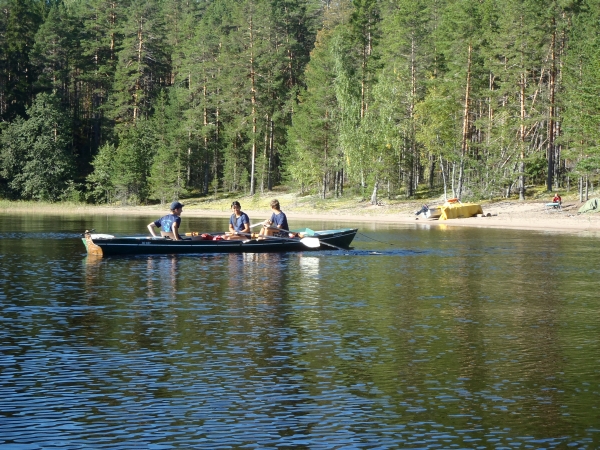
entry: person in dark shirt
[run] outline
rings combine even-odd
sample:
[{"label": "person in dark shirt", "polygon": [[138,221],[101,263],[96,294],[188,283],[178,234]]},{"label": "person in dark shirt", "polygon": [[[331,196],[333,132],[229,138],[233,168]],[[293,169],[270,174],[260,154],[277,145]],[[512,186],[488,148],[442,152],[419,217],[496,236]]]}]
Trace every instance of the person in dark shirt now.
[{"label": "person in dark shirt", "polygon": [[182,240],[179,234],[179,229],[181,222],[182,209],[184,205],[177,201],[173,201],[170,206],[171,214],[166,215],[159,219],[147,225],[148,230],[153,237],[157,237],[153,228],[160,228],[162,236],[170,237],[175,240]]},{"label": "person in dark shirt", "polygon": [[270,219],[266,220],[262,228],[259,233],[259,236],[288,236],[289,232],[289,228],[286,215],[280,208],[279,200],[275,199],[270,202],[272,213]]},{"label": "person in dark shirt", "polygon": [[241,211],[241,206],[238,201],[234,201],[231,206],[233,213],[230,218],[229,227],[229,231],[228,236],[224,239],[235,239],[246,238],[246,235],[250,233],[250,220],[247,214]]}]

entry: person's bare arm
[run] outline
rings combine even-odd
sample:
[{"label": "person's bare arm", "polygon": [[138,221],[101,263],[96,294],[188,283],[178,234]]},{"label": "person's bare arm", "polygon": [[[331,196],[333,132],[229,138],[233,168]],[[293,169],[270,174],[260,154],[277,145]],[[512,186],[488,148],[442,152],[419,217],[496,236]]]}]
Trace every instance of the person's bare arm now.
[{"label": "person's bare arm", "polygon": [[172,230],[174,237],[175,240],[181,240],[181,238],[178,231],[179,226],[177,222],[174,222],[172,225]]},{"label": "person's bare arm", "polygon": [[150,233],[153,237],[157,237],[154,230],[154,222],[151,222],[151,223],[147,225],[147,227]]}]

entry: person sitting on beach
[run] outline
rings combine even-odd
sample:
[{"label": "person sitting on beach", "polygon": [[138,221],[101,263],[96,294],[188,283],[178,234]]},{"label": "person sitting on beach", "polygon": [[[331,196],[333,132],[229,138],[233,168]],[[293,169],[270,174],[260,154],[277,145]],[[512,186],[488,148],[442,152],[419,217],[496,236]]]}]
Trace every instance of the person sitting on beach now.
[{"label": "person sitting on beach", "polygon": [[161,229],[161,235],[176,240],[182,240],[178,232],[181,222],[181,216],[184,205],[177,201],[173,201],[170,206],[171,214],[166,215],[159,219],[147,225],[148,230],[153,237],[157,237],[154,230],[154,226]]},{"label": "person sitting on beach", "polygon": [[287,220],[285,213],[281,211],[279,202],[276,198],[270,202],[272,213],[271,218],[265,221],[263,227],[259,232],[259,236],[287,236],[289,233],[289,228]]},{"label": "person sitting on beach", "polygon": [[561,196],[557,193],[556,192],[552,201],[552,203],[558,203],[560,206],[562,202]]},{"label": "person sitting on beach", "polygon": [[234,201],[231,206],[233,213],[230,218],[229,227],[229,234],[224,238],[228,240],[235,239],[239,239],[246,238],[246,235],[250,233],[250,220],[247,214],[241,211],[241,206],[238,201]]},{"label": "person sitting on beach", "polygon": [[425,215],[429,209],[427,204],[423,205],[421,209],[414,214],[418,216],[422,213]]}]

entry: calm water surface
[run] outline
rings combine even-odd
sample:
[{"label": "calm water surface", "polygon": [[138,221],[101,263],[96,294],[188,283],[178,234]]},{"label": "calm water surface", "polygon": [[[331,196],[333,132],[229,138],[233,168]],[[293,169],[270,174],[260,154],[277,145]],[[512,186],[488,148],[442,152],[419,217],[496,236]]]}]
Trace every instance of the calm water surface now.
[{"label": "calm water surface", "polygon": [[[94,258],[86,256],[79,235],[86,227],[113,234],[142,233],[151,218],[6,215],[0,224],[0,449],[103,448],[262,448],[327,449],[464,448],[468,449],[563,448],[600,448],[600,310],[599,305],[600,237],[505,230],[304,222],[291,225],[316,229],[359,226],[354,250],[280,254],[153,256]],[[226,229],[227,220],[184,217],[183,231],[213,231]]]}]

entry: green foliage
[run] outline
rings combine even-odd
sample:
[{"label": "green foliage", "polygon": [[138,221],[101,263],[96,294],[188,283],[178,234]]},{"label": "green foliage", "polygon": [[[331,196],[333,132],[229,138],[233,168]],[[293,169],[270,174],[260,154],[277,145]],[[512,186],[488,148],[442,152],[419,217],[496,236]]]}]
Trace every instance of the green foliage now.
[{"label": "green foliage", "polygon": [[181,164],[179,160],[173,157],[171,149],[162,145],[158,147],[150,170],[149,185],[149,198],[160,200],[162,205],[177,198],[184,192],[180,185],[181,177]]},{"label": "green foliage", "polygon": [[[89,170],[91,161],[101,146],[114,140],[116,134],[113,122],[108,118],[115,117],[114,104],[108,100],[116,87],[114,78],[118,57],[118,53],[122,40],[121,28],[126,16],[128,1],[98,0],[75,0],[67,10],[73,20],[79,24],[74,37],[78,42],[71,64],[75,70],[71,72],[71,81],[78,81],[80,88],[72,99],[75,103],[72,108],[80,113],[77,118],[78,126],[76,132],[77,144],[81,151],[81,165]],[[88,172],[84,168],[83,175]]]},{"label": "green foliage", "polygon": [[33,47],[35,34],[43,20],[43,3],[35,0],[0,0],[0,56],[0,117],[6,121],[12,121],[18,116],[24,117],[26,109],[31,103],[32,84],[35,80],[37,69],[30,61],[30,52]]},{"label": "green foliage", "polygon": [[163,18],[158,12],[158,3],[153,1],[133,1],[125,13],[126,18],[120,31],[123,37],[119,53],[112,93],[113,105],[112,116],[119,124],[129,124],[141,119],[149,119],[152,111],[153,100],[160,91],[161,84],[166,82],[168,74],[168,59],[169,49],[165,38]]},{"label": "green foliage", "polygon": [[284,159],[288,180],[298,187],[302,192],[309,189],[318,189],[326,177],[343,164],[338,145],[338,135],[337,118],[338,106],[334,88],[335,80],[333,75],[334,59],[328,48],[330,37],[327,33],[320,33],[317,38],[316,46],[312,53],[311,61],[306,70],[306,81],[307,87],[300,97],[294,116],[292,125],[288,131],[288,146],[289,150]]},{"label": "green foliage", "polygon": [[319,192],[322,197],[354,188],[364,197],[385,186],[389,195],[415,196],[425,182],[432,192],[454,191],[487,198],[519,187],[523,197],[525,183],[542,183],[545,175],[559,185],[577,177],[596,176],[600,171],[600,78],[599,1],[427,0],[344,0],[332,3],[292,0],[226,0],[205,2],[170,0],[72,0],[66,1],[0,0],[0,91],[1,147],[0,190],[13,198],[77,199],[85,179],[88,199],[101,202],[166,202],[190,192],[265,192],[284,181],[304,192]]},{"label": "green foliage", "polygon": [[164,92],[158,98],[155,115],[152,120],[152,126],[156,142],[148,181],[149,185],[149,198],[159,200],[163,204],[180,198],[185,192],[184,173],[185,165],[184,150],[185,140],[180,128],[180,113],[176,102],[169,102]]},{"label": "green foliage", "polygon": [[37,83],[40,88],[54,92],[64,97],[69,87],[69,78],[71,66],[69,62],[74,58],[74,49],[76,45],[75,33],[76,25],[63,6],[55,6],[50,9],[45,21],[40,27],[36,34],[34,47],[32,51],[31,59],[38,69],[39,75]]},{"label": "green foliage", "polygon": [[92,163],[94,169],[92,173],[87,176],[88,198],[96,202],[112,203],[115,192],[115,186],[112,180],[115,173],[114,164],[116,152],[115,145],[106,143],[98,152]]},{"label": "green foliage", "polygon": [[534,184],[543,185],[545,181],[547,174],[547,162],[545,158],[539,155],[536,155],[527,162],[526,168],[526,172],[528,179]]},{"label": "green foliage", "polygon": [[60,201],[70,202],[75,203],[79,203],[83,201],[85,196],[83,191],[84,187],[82,183],[76,183],[71,180],[69,180],[66,187],[60,196]]},{"label": "green foliage", "polygon": [[149,180],[153,159],[156,152],[155,130],[149,121],[139,120],[136,125],[121,129],[119,144],[116,148],[113,144],[107,144],[102,147],[92,163],[94,170],[87,178],[89,197],[95,200],[110,203],[118,201],[124,204],[136,204],[147,201],[149,194]]},{"label": "green foliage", "polygon": [[348,31],[345,27],[341,27],[332,39],[331,50],[333,59],[334,89],[337,104],[339,108],[337,120],[339,133],[339,145],[343,155],[349,175],[356,180],[361,180],[362,170],[364,166],[360,144],[357,138],[357,130],[360,123],[361,111],[361,93],[359,80],[355,76],[356,69],[352,55]]},{"label": "green foliage", "polygon": [[134,125],[123,129],[119,136],[119,144],[116,150],[113,168],[112,182],[115,188],[115,199],[124,204],[136,204],[145,202],[148,198],[149,192],[149,182],[150,170],[156,150],[155,131],[148,120],[140,120]]},{"label": "green foliage", "polygon": [[55,95],[39,94],[31,107],[27,109],[28,120],[18,118],[5,129],[1,137],[0,172],[3,177],[9,180],[9,186],[13,193],[25,199],[56,201],[63,193],[73,178],[75,169],[71,145],[70,121],[68,115],[61,107]]},{"label": "green foliage", "polygon": [[380,73],[378,83],[373,89],[373,98],[369,109],[361,125],[366,147],[370,170],[368,179],[373,183],[385,180],[395,180],[398,167],[409,170],[411,165],[407,163],[406,158],[402,158],[401,149],[413,144],[414,140],[412,135],[413,127],[413,120],[407,113],[407,104],[410,104],[410,98],[407,93],[405,80],[392,72],[384,71]]},{"label": "green foliage", "polygon": [[448,86],[441,85],[432,87],[423,101],[418,103],[416,107],[417,131],[417,138],[418,142],[435,154],[437,158],[441,157],[452,161],[456,161],[457,155],[457,150],[460,144],[460,123],[457,119],[460,115],[460,106],[453,97]]},{"label": "green foliage", "polygon": [[572,32],[572,47],[567,59],[568,64],[565,70],[564,121],[563,129],[564,134],[560,140],[567,148],[563,155],[572,161],[574,174],[579,175],[587,175],[596,174],[600,172],[600,105],[600,48],[600,3],[596,0],[588,0],[584,5],[580,13],[575,16]]}]

